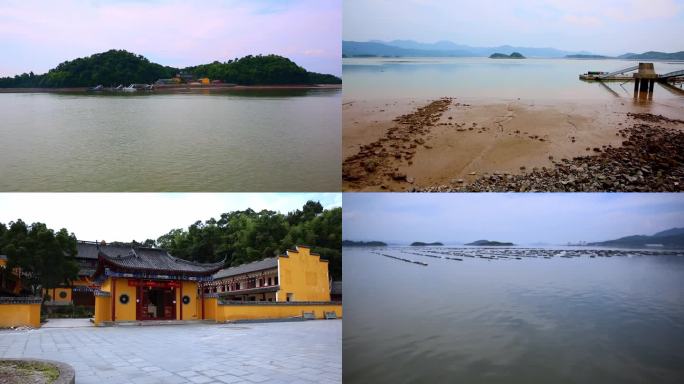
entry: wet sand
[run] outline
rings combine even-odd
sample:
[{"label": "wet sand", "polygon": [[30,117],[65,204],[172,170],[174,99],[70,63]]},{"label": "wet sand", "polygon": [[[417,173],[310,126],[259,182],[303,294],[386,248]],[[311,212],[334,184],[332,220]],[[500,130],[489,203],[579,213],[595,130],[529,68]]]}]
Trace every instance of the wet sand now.
[{"label": "wet sand", "polygon": [[[625,129],[635,124],[633,117],[628,116],[628,112],[661,114],[671,119],[684,120],[684,110],[677,99],[659,103],[651,102],[638,102],[625,98],[596,102],[550,102],[538,103],[518,100],[492,101],[455,99],[445,98],[437,100],[405,99],[389,100],[345,100],[343,107],[343,190],[351,191],[469,190],[468,185],[481,185],[477,190],[558,190],[558,186],[538,189],[498,183],[496,188],[487,188],[481,181],[494,175],[525,175],[537,170],[550,169],[578,157],[599,156],[606,151],[620,147],[627,136]],[[658,121],[658,126],[684,131],[684,124],[670,121]],[[570,185],[562,185],[560,190],[579,190]],[[612,189],[599,184],[599,190]]]}]

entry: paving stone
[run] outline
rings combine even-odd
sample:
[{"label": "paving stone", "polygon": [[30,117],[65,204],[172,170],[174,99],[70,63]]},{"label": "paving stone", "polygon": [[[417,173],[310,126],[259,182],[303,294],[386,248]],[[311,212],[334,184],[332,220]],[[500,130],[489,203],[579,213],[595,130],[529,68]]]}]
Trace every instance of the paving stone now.
[{"label": "paving stone", "polygon": [[341,344],[342,320],[324,321],[269,323],[238,325],[195,324],[178,326],[115,327],[59,327],[53,322],[53,327],[27,331],[0,331],[0,357],[30,357],[57,360],[70,364],[76,371],[78,383],[117,384],[121,383],[150,384],[160,383],[177,384],[190,382],[205,383],[271,383],[341,382],[342,357]]}]

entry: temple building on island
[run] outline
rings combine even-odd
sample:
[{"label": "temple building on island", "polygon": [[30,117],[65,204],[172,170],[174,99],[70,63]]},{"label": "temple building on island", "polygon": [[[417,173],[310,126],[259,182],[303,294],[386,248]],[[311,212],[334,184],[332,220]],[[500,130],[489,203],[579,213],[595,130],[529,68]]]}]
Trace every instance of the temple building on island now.
[{"label": "temple building on island", "polygon": [[148,320],[196,320],[205,318],[205,305],[203,292],[199,288],[200,284],[210,282],[213,274],[222,268],[224,261],[205,265],[173,257],[165,250],[153,248],[122,246],[101,246],[98,250],[98,257],[93,279],[101,288],[95,291],[95,323]]},{"label": "temple building on island", "polygon": [[329,302],[331,298],[331,284],[328,271],[328,261],[321,259],[319,254],[311,253],[309,246],[299,246],[294,250],[287,250],[286,254],[221,270],[213,275],[213,280],[204,284],[205,293],[215,293],[227,301],[310,302]]}]

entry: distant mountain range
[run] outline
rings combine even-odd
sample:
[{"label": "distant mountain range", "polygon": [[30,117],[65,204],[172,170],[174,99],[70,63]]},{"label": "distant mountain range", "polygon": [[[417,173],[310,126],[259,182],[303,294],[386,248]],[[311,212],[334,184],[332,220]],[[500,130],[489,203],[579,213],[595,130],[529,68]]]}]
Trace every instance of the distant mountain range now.
[{"label": "distant mountain range", "polygon": [[600,242],[588,243],[588,245],[597,246],[635,247],[660,246],[667,248],[684,248],[684,228],[674,228],[659,232],[651,236],[645,235],[636,235],[628,236],[617,239]]},{"label": "distant mountain range", "polygon": [[667,53],[651,51],[640,54],[628,53],[615,57],[596,55],[586,51],[568,51],[552,48],[519,47],[507,45],[492,47],[478,47],[459,44],[449,41],[441,41],[434,43],[422,43],[410,40],[399,40],[387,41],[373,40],[368,42],[348,41],[343,41],[342,51],[343,57],[487,57],[493,54],[498,53],[509,55],[517,52],[527,57],[548,58],[569,58],[588,59],[611,58],[635,60],[684,60],[684,52]]},{"label": "distant mountain range", "polygon": [[507,45],[492,47],[478,47],[458,44],[448,41],[442,41],[430,44],[417,42],[409,40],[397,40],[386,42],[376,40],[368,42],[344,41],[342,49],[343,56],[352,57],[375,56],[389,56],[408,57],[412,56],[425,57],[486,57],[496,53],[510,54],[518,52],[527,57],[542,57],[559,58],[574,54],[591,54],[585,51],[575,52],[567,51],[550,48],[518,47]]},{"label": "distant mountain range", "polygon": [[627,53],[616,57],[620,59],[641,60],[647,59],[650,60],[684,60],[684,51],[669,53],[653,51],[649,51],[641,54]]}]

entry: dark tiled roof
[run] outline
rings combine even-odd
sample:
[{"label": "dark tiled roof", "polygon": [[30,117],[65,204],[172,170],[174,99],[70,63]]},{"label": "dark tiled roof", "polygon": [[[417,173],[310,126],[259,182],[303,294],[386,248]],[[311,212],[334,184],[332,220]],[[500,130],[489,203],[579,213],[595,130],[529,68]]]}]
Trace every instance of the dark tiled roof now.
[{"label": "dark tiled roof", "polygon": [[77,251],[76,258],[94,259],[98,259],[98,255],[100,250],[108,254],[115,255],[122,254],[126,254],[130,251],[130,247],[107,245],[103,245],[93,242],[79,241],[77,245]]},{"label": "dark tiled roof", "polygon": [[213,263],[199,263],[188,261],[173,257],[167,251],[160,249],[152,248],[104,247],[100,247],[100,254],[107,264],[129,270],[162,271],[180,272],[194,274],[200,274],[213,273],[218,270],[223,266],[224,261]]},{"label": "dark tiled roof", "polygon": [[212,277],[215,279],[219,279],[238,275],[246,273],[269,269],[277,268],[277,257],[272,257],[249,263],[239,265],[239,266],[227,268],[219,271]]}]

